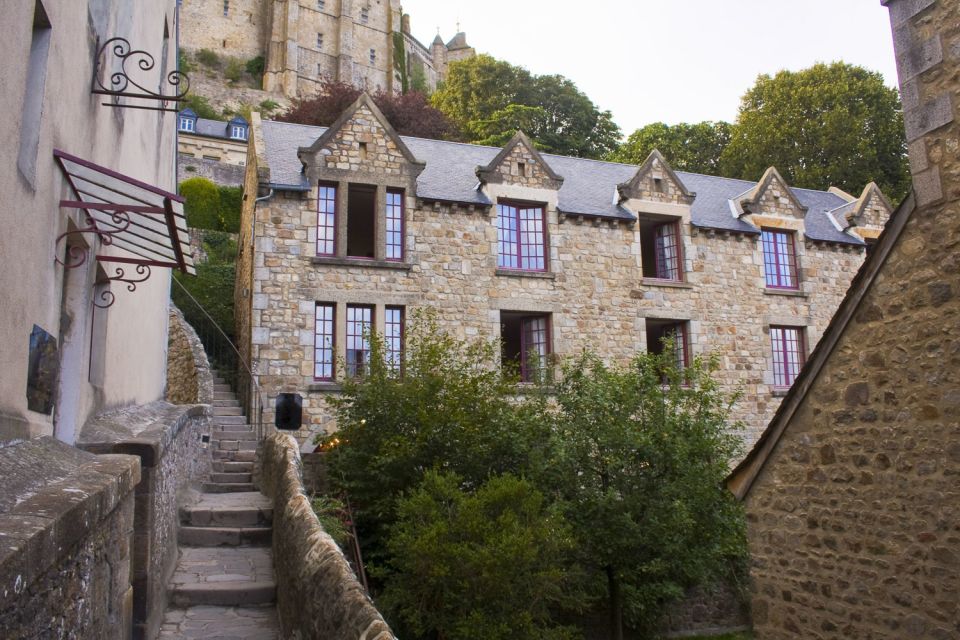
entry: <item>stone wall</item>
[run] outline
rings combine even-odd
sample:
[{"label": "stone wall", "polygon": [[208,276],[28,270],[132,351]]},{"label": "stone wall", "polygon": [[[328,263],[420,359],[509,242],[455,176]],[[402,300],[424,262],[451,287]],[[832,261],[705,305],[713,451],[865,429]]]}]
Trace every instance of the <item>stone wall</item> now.
[{"label": "stone wall", "polygon": [[301,461],[297,442],[286,434],[275,434],[265,440],[258,451],[257,478],[263,492],[273,500],[273,553],[277,587],[277,606],[283,638],[323,638],[327,640],[390,640],[395,637],[364,591],[340,549],[319,523],[304,492],[301,477]]},{"label": "stone wall", "polygon": [[960,226],[960,123],[956,97],[960,64],[960,5],[951,0],[889,0],[905,111],[915,193],[892,218],[863,269],[800,385],[753,454],[730,479],[731,487],[745,497],[752,564],[752,610],[757,639],[849,637],[883,639],[943,639],[960,637],[960,494],[956,480],[960,474]]},{"label": "stone wall", "polygon": [[683,599],[670,605],[664,616],[661,627],[661,635],[672,638],[681,638],[691,636],[708,636],[747,630],[750,626],[749,604],[746,595],[730,584],[719,583],[714,585],[690,588]]},{"label": "stone wall", "polygon": [[125,408],[98,416],[87,423],[81,433],[77,446],[94,453],[128,453],[140,458],[140,481],[136,489],[136,514],[134,519],[133,558],[133,593],[134,639],[155,637],[166,605],[166,585],[173,571],[177,557],[178,497],[193,484],[207,476],[210,470],[210,453],[202,437],[209,434],[211,409],[204,405],[175,406],[165,402],[156,402],[148,405]]},{"label": "stone wall", "polygon": [[[169,312],[170,316],[168,344],[167,383],[166,399],[173,404],[212,404],[214,399],[213,390],[213,377],[204,348],[194,329],[185,320],[181,311],[171,301]],[[194,236],[191,232],[191,245]]]},{"label": "stone wall", "polygon": [[133,601],[131,578],[131,558],[134,524],[134,489],[140,479],[139,461],[135,456],[119,455],[97,456],[77,450],[47,436],[0,448],[0,473],[5,485],[0,501],[0,634],[6,640],[46,640],[57,637],[84,640],[125,640],[130,637]]},{"label": "stone wall", "polygon": [[209,49],[217,53],[240,57],[246,60],[264,54],[266,41],[266,34],[269,27],[269,13],[265,10],[274,2],[262,0],[183,0],[180,9],[180,46],[189,50]]},{"label": "stone wall", "polygon": [[194,177],[202,177],[210,180],[219,185],[230,186],[242,186],[245,172],[245,166],[204,158],[200,158],[180,153],[178,157],[178,183]]}]

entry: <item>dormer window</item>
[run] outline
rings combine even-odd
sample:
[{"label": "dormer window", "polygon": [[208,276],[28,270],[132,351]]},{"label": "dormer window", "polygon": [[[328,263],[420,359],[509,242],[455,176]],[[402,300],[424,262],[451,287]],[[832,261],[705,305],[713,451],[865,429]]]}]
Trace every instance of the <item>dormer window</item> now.
[{"label": "dormer window", "polygon": [[197,115],[190,109],[185,109],[178,114],[178,131],[192,133],[196,131],[196,125]]},{"label": "dormer window", "polygon": [[229,139],[235,140],[246,141],[248,137],[248,124],[245,119],[238,117],[234,117],[228,124]]}]

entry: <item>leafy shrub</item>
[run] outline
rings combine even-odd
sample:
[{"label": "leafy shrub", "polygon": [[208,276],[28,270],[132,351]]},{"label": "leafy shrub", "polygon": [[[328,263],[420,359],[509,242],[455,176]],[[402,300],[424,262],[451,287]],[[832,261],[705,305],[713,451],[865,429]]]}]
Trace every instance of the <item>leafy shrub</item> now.
[{"label": "leafy shrub", "polygon": [[280,106],[275,100],[267,99],[259,103],[259,109],[264,115],[268,115],[275,110]]},{"label": "leafy shrub", "polygon": [[178,52],[178,69],[184,73],[191,73],[195,68],[195,66],[190,59],[189,54],[185,50],[181,49]]},{"label": "leafy shrub", "polygon": [[181,109],[191,108],[196,113],[198,117],[207,119],[220,120],[222,119],[221,115],[214,109],[207,98],[193,93],[189,93],[186,98],[181,104]]},{"label": "leafy shrub", "polygon": [[218,186],[220,199],[219,216],[222,230],[231,233],[238,233],[240,229],[240,222],[242,205],[243,187],[222,186]]},{"label": "leafy shrub", "polygon": [[245,66],[245,71],[255,78],[257,78],[263,75],[265,71],[265,58],[261,55],[246,61]]},{"label": "leafy shrub", "polygon": [[[234,292],[235,266],[231,264],[222,264],[204,263],[196,266],[197,275],[193,277],[177,272],[174,277],[204,308],[210,316],[228,336],[232,336],[234,329]],[[184,314],[188,322],[195,327],[203,326],[207,323],[201,312],[178,287],[174,286],[171,291],[171,297]]]},{"label": "leafy shrub", "polygon": [[222,229],[222,223],[220,219],[220,193],[217,185],[205,178],[197,177],[183,181],[180,185],[180,194],[186,199],[185,210],[188,226],[196,228],[218,230]]},{"label": "leafy shrub", "polygon": [[243,61],[238,58],[232,57],[227,60],[224,75],[230,81],[236,83],[242,78],[245,72],[245,67]]},{"label": "leafy shrub", "polygon": [[216,52],[205,48],[198,51],[196,55],[196,58],[199,63],[207,67],[216,69],[219,68],[221,61],[220,57]]}]

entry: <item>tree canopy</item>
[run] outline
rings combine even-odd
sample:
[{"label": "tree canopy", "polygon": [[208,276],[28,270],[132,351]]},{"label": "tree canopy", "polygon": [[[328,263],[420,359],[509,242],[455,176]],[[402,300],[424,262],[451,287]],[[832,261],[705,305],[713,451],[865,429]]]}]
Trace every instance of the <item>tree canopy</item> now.
[{"label": "tree canopy", "polygon": [[673,169],[710,175],[720,175],[720,157],[731,138],[731,124],[721,121],[715,122],[706,121],[697,123],[682,123],[670,125],[660,122],[647,125],[633,132],[624,143],[609,155],[608,160],[639,165],[644,161],[655,148],[662,153]]},{"label": "tree canopy", "polygon": [[792,186],[826,190],[832,185],[857,194],[872,180],[893,199],[902,199],[909,187],[905,137],[900,99],[896,90],[885,86],[879,73],[841,62],[818,64],[799,72],[781,71],[774,76],[761,75],[754,86],[743,97],[730,142],[722,154],[721,167],[725,175],[757,181],[768,166],[775,166]]},{"label": "tree canopy", "polygon": [[[431,105],[425,95],[417,91],[399,94],[381,91],[371,95],[374,102],[398,134],[433,139],[459,140],[460,136],[454,124],[442,112]],[[362,90],[343,82],[324,81],[317,96],[295,101],[288,111],[276,118],[281,121],[318,126],[329,126],[357,100]]]},{"label": "tree canopy", "polygon": [[500,145],[520,128],[536,143],[541,151],[579,157],[599,158],[612,151],[619,141],[620,129],[613,121],[609,111],[601,111],[571,80],[559,75],[536,76],[524,69],[485,54],[451,63],[447,77],[431,98],[432,104],[445,113],[462,131],[468,142]]}]

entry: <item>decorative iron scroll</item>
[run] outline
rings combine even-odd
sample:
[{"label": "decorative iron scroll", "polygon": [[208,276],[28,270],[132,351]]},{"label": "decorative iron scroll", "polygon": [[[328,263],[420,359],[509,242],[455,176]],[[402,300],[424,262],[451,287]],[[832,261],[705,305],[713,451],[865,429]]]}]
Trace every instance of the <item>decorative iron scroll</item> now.
[{"label": "decorative iron scroll", "polygon": [[[137,284],[144,282],[151,276],[151,269],[149,265],[137,264],[134,270],[139,278],[133,275],[127,276],[124,268],[119,266],[114,269],[115,275],[97,284],[101,285],[107,282],[122,282],[126,284],[128,291],[133,292],[137,290]],[[115,296],[109,289],[105,289],[97,297],[102,300],[102,304],[94,300],[93,304],[98,308],[105,309],[113,305],[115,301]]]},{"label": "decorative iron scroll", "polygon": [[[72,235],[88,233],[94,233],[104,245],[111,245],[113,235],[123,232],[131,225],[130,214],[124,211],[116,211],[109,217],[113,225],[105,224],[99,226],[87,213],[87,222],[90,226],[78,229],[66,231],[60,234],[55,241],[55,246],[58,246],[61,240]],[[78,268],[86,262],[89,252],[89,248],[78,245],[67,245],[65,260],[61,260],[58,251],[54,258],[56,262],[68,269]]]},{"label": "decorative iron scroll", "polygon": [[[112,96],[113,101],[101,103],[106,106],[176,112],[178,102],[184,100],[189,89],[189,78],[178,70],[171,71],[158,83],[159,89],[155,91],[147,88],[145,80],[139,80],[134,74],[151,71],[155,66],[154,57],[146,51],[133,49],[128,40],[119,37],[109,39],[98,50],[94,65],[92,94]],[[145,104],[132,103],[129,101],[121,102],[121,98],[144,101],[149,101]],[[105,85],[102,75],[109,75],[109,83]],[[128,63],[136,68],[128,70]],[[114,64],[111,68],[110,61]]]}]

